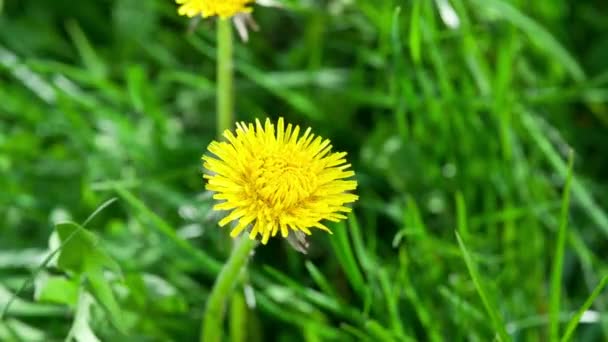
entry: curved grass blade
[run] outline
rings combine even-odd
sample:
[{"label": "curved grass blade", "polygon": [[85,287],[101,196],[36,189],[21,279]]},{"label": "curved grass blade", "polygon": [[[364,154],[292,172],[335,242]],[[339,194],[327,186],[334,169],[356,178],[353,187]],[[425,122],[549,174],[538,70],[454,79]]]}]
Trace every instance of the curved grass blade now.
[{"label": "curved grass blade", "polygon": [[605,275],[596,287],[591,294],[567,325],[565,332],[560,342],[565,342],[570,340],[580,321],[585,311],[589,309],[593,303],[596,298],[608,284],[608,275]]},{"label": "curved grass blade", "polygon": [[492,322],[494,328],[498,334],[497,338],[500,341],[506,342],[511,340],[508,334],[504,323],[498,310],[495,305],[491,302],[487,292],[473,260],[458,232],[456,232],[456,237],[464,259],[468,270],[479,295],[488,314]]}]

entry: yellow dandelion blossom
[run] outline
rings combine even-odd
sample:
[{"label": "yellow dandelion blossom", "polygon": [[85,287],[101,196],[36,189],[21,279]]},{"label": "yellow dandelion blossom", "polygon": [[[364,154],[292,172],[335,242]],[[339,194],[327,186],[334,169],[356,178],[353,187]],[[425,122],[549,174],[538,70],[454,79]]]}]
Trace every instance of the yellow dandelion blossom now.
[{"label": "yellow dandelion blossom", "polygon": [[240,13],[249,13],[252,9],[247,6],[255,1],[253,0],[176,0],[176,3],[181,5],[178,9],[178,14],[190,17],[201,15],[205,18],[217,15],[221,18],[228,18]]},{"label": "yellow dandelion blossom", "polygon": [[262,243],[266,244],[270,236],[275,236],[280,229],[283,238],[288,236],[290,230],[311,234],[310,228],[317,228],[332,233],[321,221],[327,220],[336,222],[347,217],[343,214],[352,210],[344,205],[356,201],[359,196],[347,192],[356,189],[357,182],[351,179],[354,175],[345,159],[346,152],[331,152],[332,147],[329,140],[314,136],[309,127],[300,138],[300,127],[288,124],[286,128],[281,117],[276,126],[267,119],[263,127],[259,120],[254,124],[237,123],[236,134],[228,130],[224,131],[225,142],[211,142],[207,149],[215,156],[203,156],[203,165],[207,172],[204,176],[208,181],[206,186],[208,190],[215,192],[214,199],[224,201],[214,206],[214,210],[231,211],[219,223],[220,227],[236,220],[235,226],[230,233],[233,238],[250,226],[249,238],[253,239],[260,234]]}]

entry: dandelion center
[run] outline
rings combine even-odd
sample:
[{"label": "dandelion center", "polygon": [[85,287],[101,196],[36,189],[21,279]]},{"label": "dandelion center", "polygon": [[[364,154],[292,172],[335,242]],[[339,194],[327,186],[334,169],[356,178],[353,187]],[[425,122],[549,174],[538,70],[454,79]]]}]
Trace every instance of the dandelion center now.
[{"label": "dandelion center", "polygon": [[299,163],[288,155],[282,154],[278,155],[270,155],[262,157],[259,163],[258,173],[254,175],[253,182],[255,185],[255,190],[262,200],[268,206],[278,210],[289,208],[296,204],[300,203],[308,198],[314,190],[316,185],[316,177],[308,165]]},{"label": "dandelion center", "polygon": [[301,231],[310,235],[310,227],[330,231],[321,220],[337,221],[346,218],[343,213],[352,210],[344,205],[353,202],[359,197],[347,192],[355,189],[357,185],[356,181],[347,179],[353,177],[355,172],[347,170],[351,164],[346,164],[345,153],[332,153],[330,141],[314,136],[308,128],[300,138],[299,127],[290,124],[285,128],[284,121],[280,118],[276,127],[267,119],[264,126],[256,119],[256,125],[237,123],[236,136],[230,131],[223,132],[227,142],[212,142],[207,149],[215,156],[203,156],[204,166],[209,172],[203,176],[208,179],[207,189],[215,192],[214,198],[224,201],[214,206],[214,210],[231,211],[219,223],[221,227],[234,220],[236,224],[230,235],[234,237],[250,226],[250,239],[260,235],[263,244],[280,231],[283,237],[287,237],[290,230]]}]

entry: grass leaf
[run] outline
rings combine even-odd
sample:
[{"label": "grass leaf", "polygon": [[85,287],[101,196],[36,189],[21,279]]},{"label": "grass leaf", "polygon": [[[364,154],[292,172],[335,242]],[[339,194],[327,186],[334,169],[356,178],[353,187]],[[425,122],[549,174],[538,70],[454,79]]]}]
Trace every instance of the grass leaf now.
[{"label": "grass leaf", "polygon": [[562,200],[562,204],[560,214],[560,221],[557,239],[556,240],[555,253],[551,278],[550,311],[550,336],[552,341],[559,341],[559,320],[562,280],[564,254],[566,243],[568,220],[568,215],[570,200],[570,191],[573,175],[573,168],[574,152],[570,151],[568,160],[568,170],[563,191]]},{"label": "grass leaf", "polygon": [[456,231],[456,237],[464,259],[471,278],[486,310],[487,313],[490,317],[492,325],[497,333],[499,340],[504,342],[511,341],[511,339],[506,330],[506,328],[496,304],[492,302],[486,288],[485,282],[482,279],[473,260],[459,234]]},{"label": "grass leaf", "polygon": [[608,275],[603,277],[599,283],[592,292],[584,303],[577,312],[568,323],[566,327],[565,332],[561,340],[563,342],[570,341],[575,330],[580,322],[581,318],[585,312],[589,309],[595,300],[601,293],[608,283]]}]

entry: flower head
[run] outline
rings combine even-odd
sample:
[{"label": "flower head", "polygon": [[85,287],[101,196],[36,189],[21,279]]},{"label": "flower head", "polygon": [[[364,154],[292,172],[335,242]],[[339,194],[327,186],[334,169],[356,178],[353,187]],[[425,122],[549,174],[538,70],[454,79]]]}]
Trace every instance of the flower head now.
[{"label": "flower head", "polygon": [[247,6],[256,0],[176,0],[177,3],[181,5],[178,10],[178,14],[192,17],[200,15],[205,18],[217,15],[221,18],[229,18],[239,13],[246,13],[251,12],[251,8]]},{"label": "flower head", "polygon": [[218,224],[223,226],[232,221],[237,221],[230,234],[234,238],[247,228],[251,226],[249,237],[253,239],[260,234],[263,245],[280,231],[283,238],[288,237],[289,231],[302,232],[310,236],[310,228],[317,228],[330,232],[321,220],[338,221],[346,218],[344,214],[352,210],[344,205],[356,201],[359,196],[347,192],[357,188],[357,181],[349,179],[355,175],[345,160],[346,152],[331,152],[332,147],[329,140],[313,136],[309,127],[300,138],[300,127],[289,124],[285,127],[284,120],[280,118],[276,126],[267,119],[263,127],[258,119],[255,124],[237,123],[236,134],[228,130],[224,131],[225,142],[211,142],[207,149],[215,156],[203,155],[204,167],[208,172],[203,176],[208,180],[206,188],[214,193],[214,199],[224,201],[215,205],[213,209],[231,211]]}]

